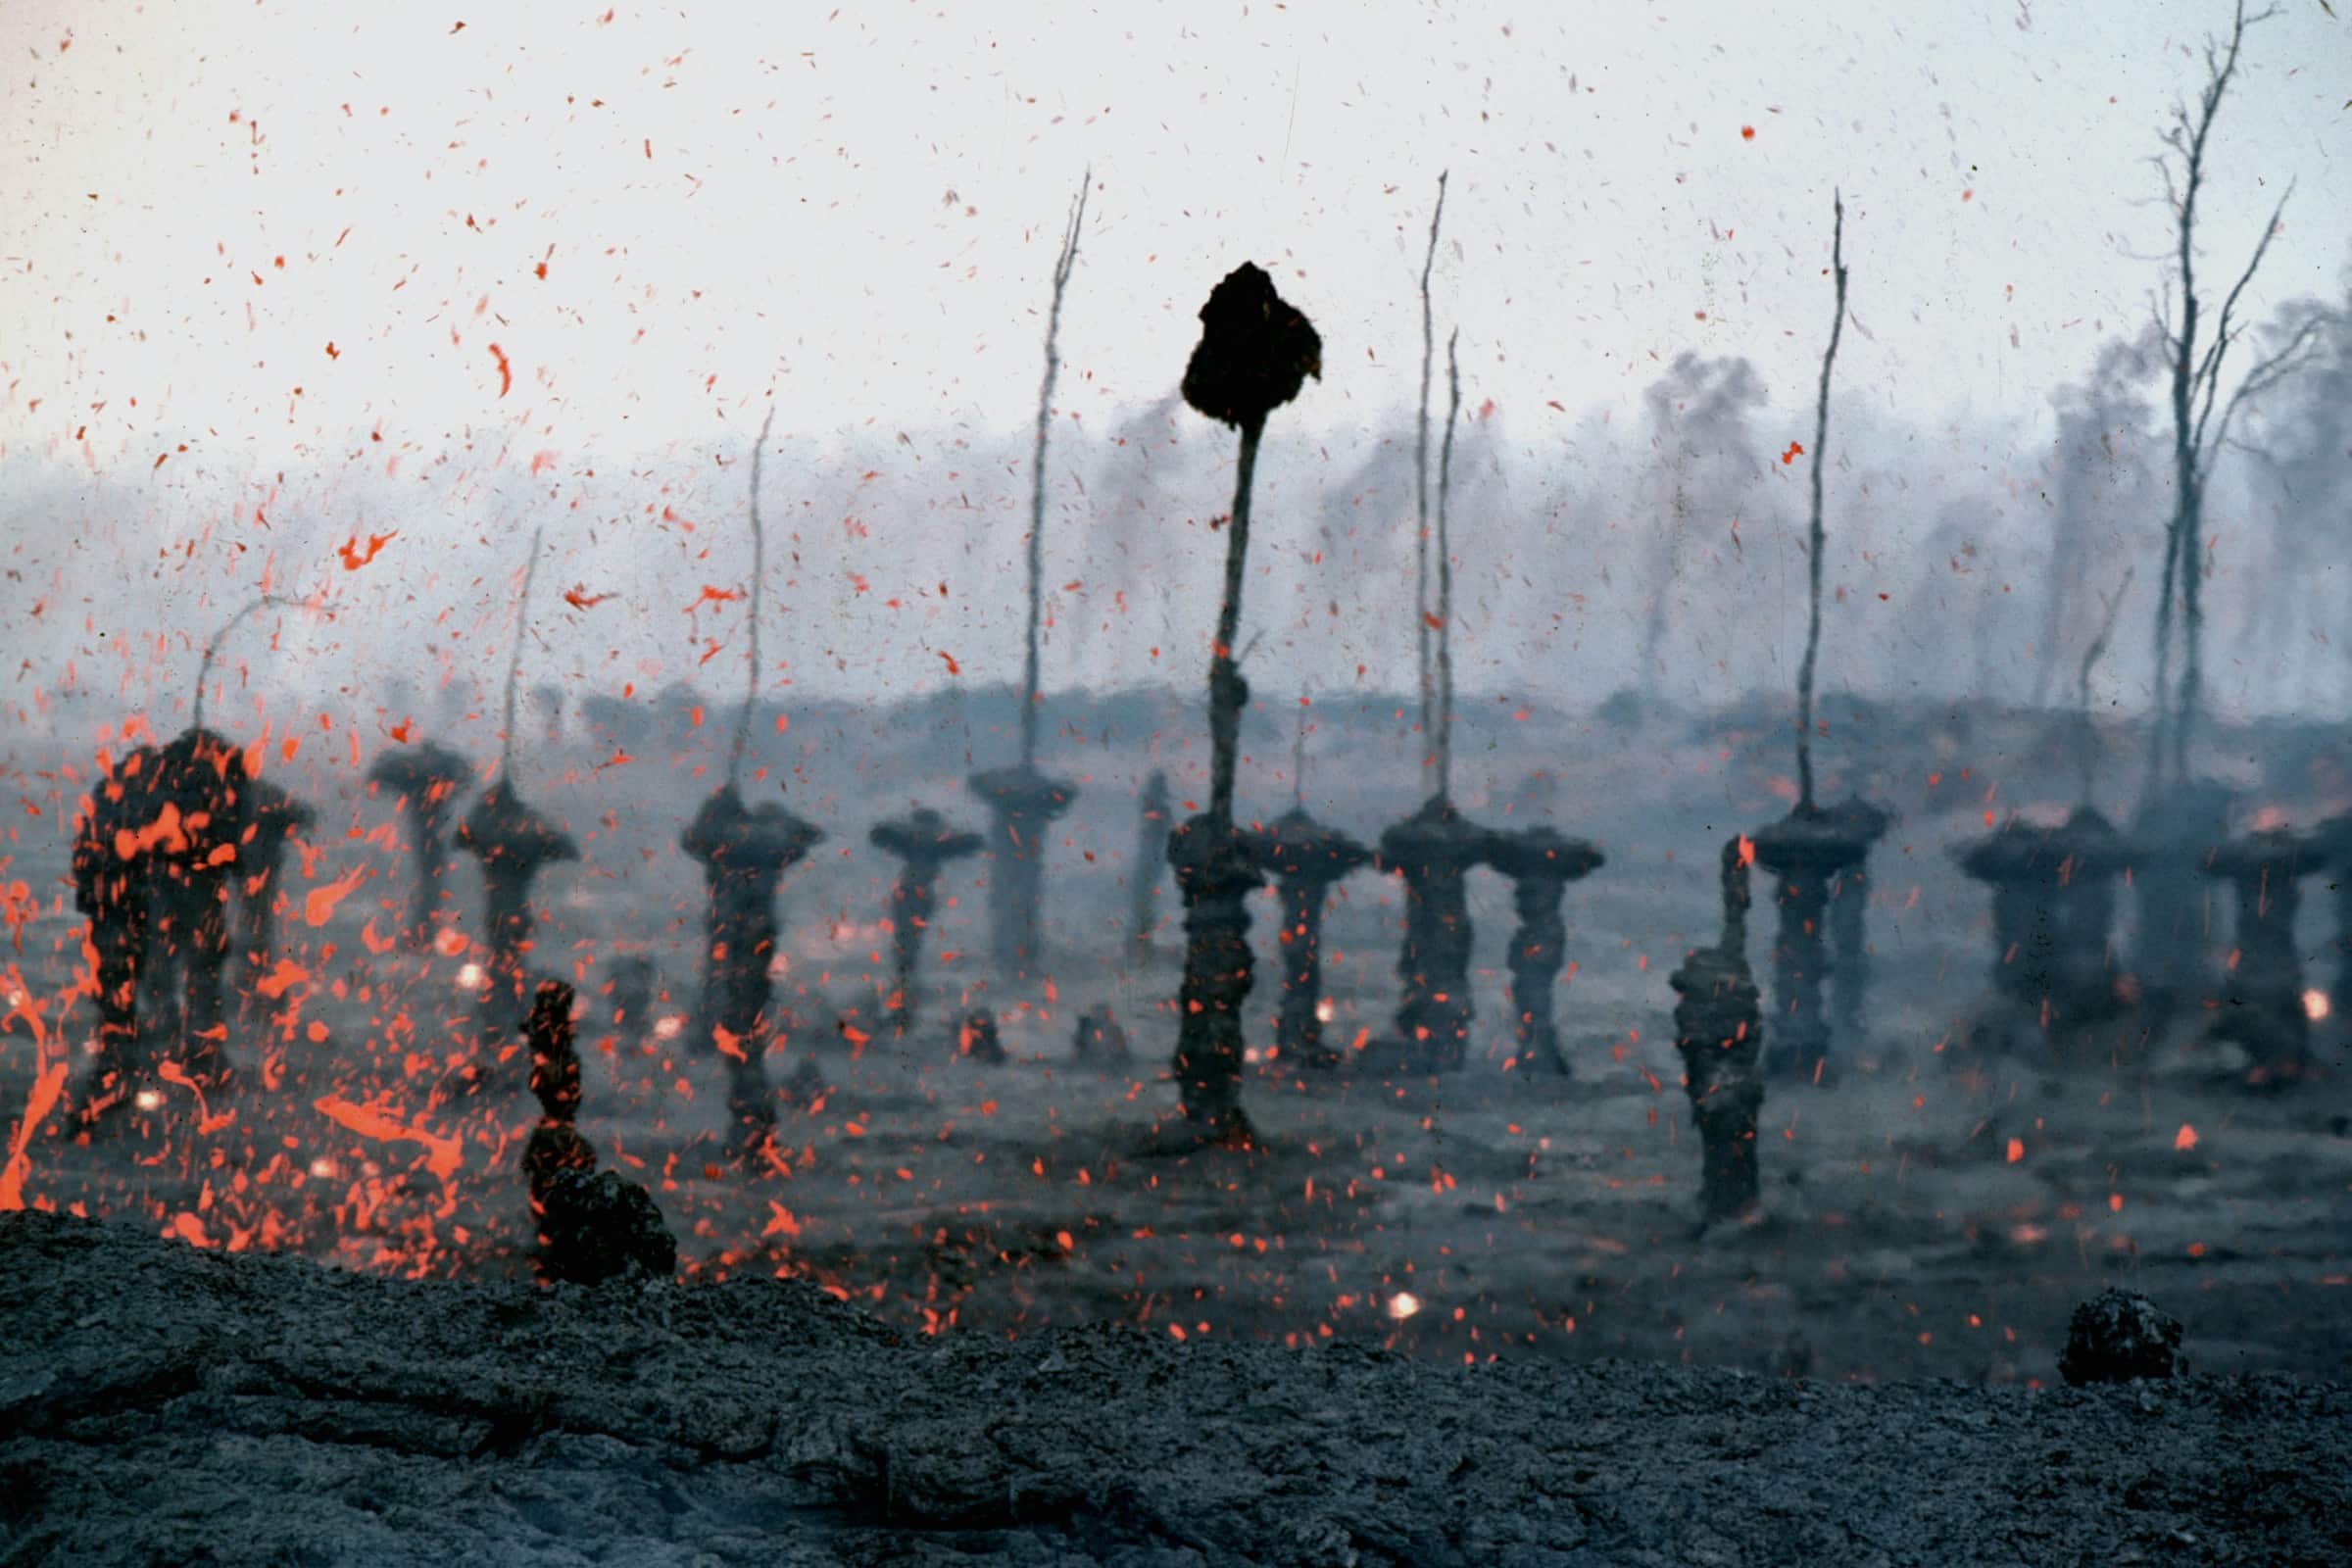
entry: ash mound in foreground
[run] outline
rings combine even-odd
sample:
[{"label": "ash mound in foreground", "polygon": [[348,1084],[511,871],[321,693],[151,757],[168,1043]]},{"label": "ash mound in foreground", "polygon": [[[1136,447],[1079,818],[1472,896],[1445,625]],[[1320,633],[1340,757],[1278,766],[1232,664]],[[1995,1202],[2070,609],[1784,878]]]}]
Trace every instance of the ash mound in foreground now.
[{"label": "ash mound in foreground", "polygon": [[1777,1382],[1729,1371],[1647,1365],[1431,1367],[1346,1343],[1300,1351],[1087,1328],[1017,1340],[907,1340],[801,1281],[558,1286],[396,1281],[335,1272],[293,1258],[198,1250],[125,1228],[38,1213],[0,1214],[0,1560],[9,1563],[799,1563],[1437,1564],[2305,1562],[2352,1560],[2352,1388],[2274,1377],[2201,1378],[2034,1393],[1931,1384],[1855,1387]]}]

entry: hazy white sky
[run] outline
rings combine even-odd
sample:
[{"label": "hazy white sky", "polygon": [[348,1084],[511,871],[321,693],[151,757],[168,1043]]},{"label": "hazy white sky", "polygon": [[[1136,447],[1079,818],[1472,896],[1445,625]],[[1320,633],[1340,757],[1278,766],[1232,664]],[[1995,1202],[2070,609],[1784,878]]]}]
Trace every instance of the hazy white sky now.
[{"label": "hazy white sky", "polygon": [[[1655,551],[1641,498],[1576,512],[1509,476],[1639,451],[1641,393],[1681,350],[1752,357],[1772,397],[1757,440],[1804,439],[1829,310],[1830,190],[1844,190],[1852,321],[1838,365],[1832,566],[1871,578],[1834,638],[1854,679],[1932,641],[1920,610],[1877,579],[1912,578],[1951,494],[2008,497],[2011,537],[2033,533],[2048,394],[2147,316],[2171,223],[2149,160],[2170,104],[2203,80],[2198,45],[2229,18],[2223,0],[2039,0],[2033,4],[1384,4],[624,5],[532,0],[443,7],[0,0],[0,461],[97,476],[74,518],[8,512],[0,613],[38,612],[18,687],[93,681],[129,703],[184,686],[202,637],[273,563],[281,587],[330,586],[343,612],[294,662],[358,692],[423,647],[455,677],[497,679],[523,520],[550,523],[548,583],[619,595],[593,612],[548,603],[535,657],[550,674],[610,687],[697,676],[736,623],[723,609],[678,615],[702,583],[741,581],[740,532],[612,525],[660,510],[740,515],[740,455],[772,398],[781,434],[768,500],[808,536],[770,560],[776,679],[884,691],[938,684],[953,653],[976,679],[1017,679],[1024,466],[1052,258],[1081,170],[1095,180],[1063,328],[1046,680],[1197,679],[1193,602],[1214,589],[1212,515],[1231,438],[1189,414],[1132,422],[1177,385],[1208,286],[1244,258],[1264,264],[1324,334],[1326,375],[1277,419],[1260,481],[1276,529],[1247,615],[1278,630],[1301,684],[1399,681],[1409,487],[1320,513],[1417,395],[1417,282],[1437,172],[1452,172],[1436,288],[1440,333],[1456,325],[1491,516],[1463,558],[1465,683],[1541,677],[1595,695],[1627,678]],[[2288,180],[2299,187],[2251,307],[2337,289],[2352,243],[2352,24],[2289,0],[2251,39],[2211,155],[2207,276],[2233,274]],[[1754,646],[1703,646],[1707,697],[1777,679],[1803,590],[1788,519],[1804,473],[1771,465],[1741,536],[1698,524],[1768,614],[1727,617]],[[352,577],[332,547],[385,526],[401,531],[383,564]],[[1953,590],[2007,603],[2028,552],[1995,559]],[[1123,420],[1162,456],[1111,444]],[[128,647],[122,625],[172,627]]]},{"label": "hazy white sky", "polygon": [[[1945,405],[2027,413],[2085,364],[2101,334],[2144,314],[2166,222],[2146,157],[2165,107],[2199,74],[2191,48],[2227,16],[2221,0],[2045,0],[2030,4],[1403,4],[614,5],[511,0],[475,8],[9,0],[0,13],[6,62],[0,436],[9,450],[138,465],[181,441],[230,466],[333,461],[361,430],[428,454],[460,438],[608,463],[756,422],[772,388],[782,427],[1015,428],[1028,418],[1038,368],[1038,316],[1061,214],[1083,167],[1098,180],[1066,320],[1064,403],[1084,420],[1173,387],[1208,283],[1245,256],[1264,262],[1324,332],[1330,374],[1298,411],[1308,426],[1363,423],[1413,399],[1419,344],[1412,293],[1436,172],[1452,170],[1438,312],[1463,329],[1465,377],[1536,440],[1549,404],[1628,403],[1679,348],[1753,355],[1774,387],[1801,386],[1825,326],[1830,186],[1846,191],[1855,326],[1843,388],[1917,417]],[[2313,0],[2292,0],[2253,37],[2217,141],[2209,209],[2215,270],[2234,266],[2286,179],[2301,183],[2262,290],[2266,301],[2330,286],[2346,253],[2352,33]]]}]

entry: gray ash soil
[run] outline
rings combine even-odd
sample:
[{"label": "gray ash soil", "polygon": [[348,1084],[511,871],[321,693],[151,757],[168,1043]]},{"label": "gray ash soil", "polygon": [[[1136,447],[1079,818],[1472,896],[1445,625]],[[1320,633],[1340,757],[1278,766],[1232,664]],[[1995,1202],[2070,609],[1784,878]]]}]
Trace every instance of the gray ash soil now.
[{"label": "gray ash soil", "polygon": [[2352,1559],[2352,1388],[2266,1375],[2034,1392],[1925,1382],[1867,1388],[1612,1360],[1569,1369],[1531,1360],[1445,1367],[1345,1339],[1303,1349],[1191,1342],[1102,1325],[1003,1339],[905,1336],[805,1282],[756,1278],[595,1288],[382,1279],[285,1257],[199,1250],[122,1226],[27,1211],[0,1216],[0,1563],[432,1564],[735,1563],[1291,1564],[2321,1564]]}]

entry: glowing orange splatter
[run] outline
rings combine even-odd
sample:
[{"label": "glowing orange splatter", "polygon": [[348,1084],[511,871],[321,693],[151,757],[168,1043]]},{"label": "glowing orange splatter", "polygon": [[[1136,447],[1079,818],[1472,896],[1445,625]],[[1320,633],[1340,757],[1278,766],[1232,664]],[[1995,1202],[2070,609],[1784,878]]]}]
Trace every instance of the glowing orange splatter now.
[{"label": "glowing orange splatter", "polygon": [[273,1001],[279,999],[292,985],[310,979],[310,971],[288,959],[280,957],[270,973],[256,982],[256,990],[265,998]]},{"label": "glowing orange splatter", "polygon": [[613,597],[612,593],[588,594],[583,583],[565,591],[563,596],[565,602],[580,610],[589,610]]},{"label": "glowing orange splatter", "polygon": [[2177,1134],[2174,1145],[2176,1150],[2184,1152],[2195,1149],[2197,1142],[2197,1136],[2190,1124],[2182,1123]]},{"label": "glowing orange splatter", "polygon": [[382,535],[369,534],[364,551],[360,547],[357,535],[340,547],[338,553],[344,569],[356,570],[371,563],[383,546],[398,536],[396,530]]},{"label": "glowing orange splatter", "polygon": [[463,1163],[462,1148],[456,1140],[441,1138],[419,1127],[409,1127],[384,1110],[328,1096],[313,1102],[316,1109],[357,1135],[385,1142],[415,1142],[426,1148],[428,1169],[437,1177],[445,1179],[456,1172]]},{"label": "glowing orange splatter", "polygon": [[506,396],[511,389],[513,380],[510,363],[508,357],[498,344],[492,343],[488,348],[495,360],[500,377],[500,397]]},{"label": "glowing orange splatter", "polygon": [[1742,139],[1752,141],[1756,133],[1754,125],[1741,125],[1740,134]]},{"label": "glowing orange splatter", "polygon": [[1791,465],[1795,457],[1803,455],[1804,449],[1800,443],[1792,440],[1787,450],[1783,453],[1781,460],[1785,466]]},{"label": "glowing orange splatter", "polygon": [[939,656],[945,662],[948,673],[952,676],[960,676],[960,666],[953,655],[943,650],[939,651]]},{"label": "glowing orange splatter", "polygon": [[334,882],[310,890],[305,899],[304,917],[307,924],[314,928],[322,926],[331,918],[336,906],[365,879],[365,867],[356,867]]},{"label": "glowing orange splatter", "polygon": [[8,1160],[0,1170],[0,1212],[23,1209],[23,1186],[31,1166],[26,1150],[35,1129],[52,1112],[63,1094],[69,1072],[69,1064],[63,1060],[46,1064],[36,1075],[29,1092],[24,1115],[12,1137]]},{"label": "glowing orange splatter", "polygon": [[2006,1158],[2008,1163],[2017,1163],[2022,1161],[2025,1156],[2025,1151],[2021,1139],[2012,1138],[2007,1141]]}]

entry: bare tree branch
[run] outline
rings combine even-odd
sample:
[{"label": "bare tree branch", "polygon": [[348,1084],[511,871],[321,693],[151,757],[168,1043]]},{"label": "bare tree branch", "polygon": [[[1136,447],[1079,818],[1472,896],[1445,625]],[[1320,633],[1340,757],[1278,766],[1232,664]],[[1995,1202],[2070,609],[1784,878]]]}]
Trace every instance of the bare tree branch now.
[{"label": "bare tree branch", "polygon": [[1080,190],[1073,200],[1053,275],[1053,289],[1046,337],[1046,362],[1040,395],[1033,465],[1032,523],[1027,548],[1028,584],[1027,632],[1021,727],[1021,765],[1034,765],[1040,706],[1040,669],[1042,545],[1046,481],[1046,455],[1051,423],[1051,401],[1059,367],[1057,340],[1059,318],[1067,285],[1073,270],[1091,177],[1091,167],[1082,175]]},{"label": "bare tree branch", "polygon": [[[1434,713],[1434,693],[1429,623],[1429,585],[1430,524],[1428,475],[1429,405],[1434,355],[1434,327],[1431,299],[1431,281],[1448,172],[1442,171],[1431,220],[1427,253],[1420,284],[1424,345],[1416,449],[1417,516],[1416,556],[1417,571],[1415,622],[1418,657],[1418,682],[1423,758],[1428,759]],[[1430,764],[1424,760],[1425,775]]]},{"label": "bare tree branch", "polygon": [[1807,641],[1799,671],[1798,765],[1799,769],[1799,811],[1810,813],[1814,808],[1814,785],[1811,756],[1815,678],[1821,627],[1822,569],[1825,541],[1823,514],[1823,470],[1826,458],[1826,436],[1832,372],[1846,312],[1847,271],[1841,253],[1842,218],[1841,196],[1834,191],[1833,268],[1837,302],[1832,334],[1824,359],[1817,413],[1816,440],[1811,470],[1811,515],[1808,556],[1810,603]]}]

